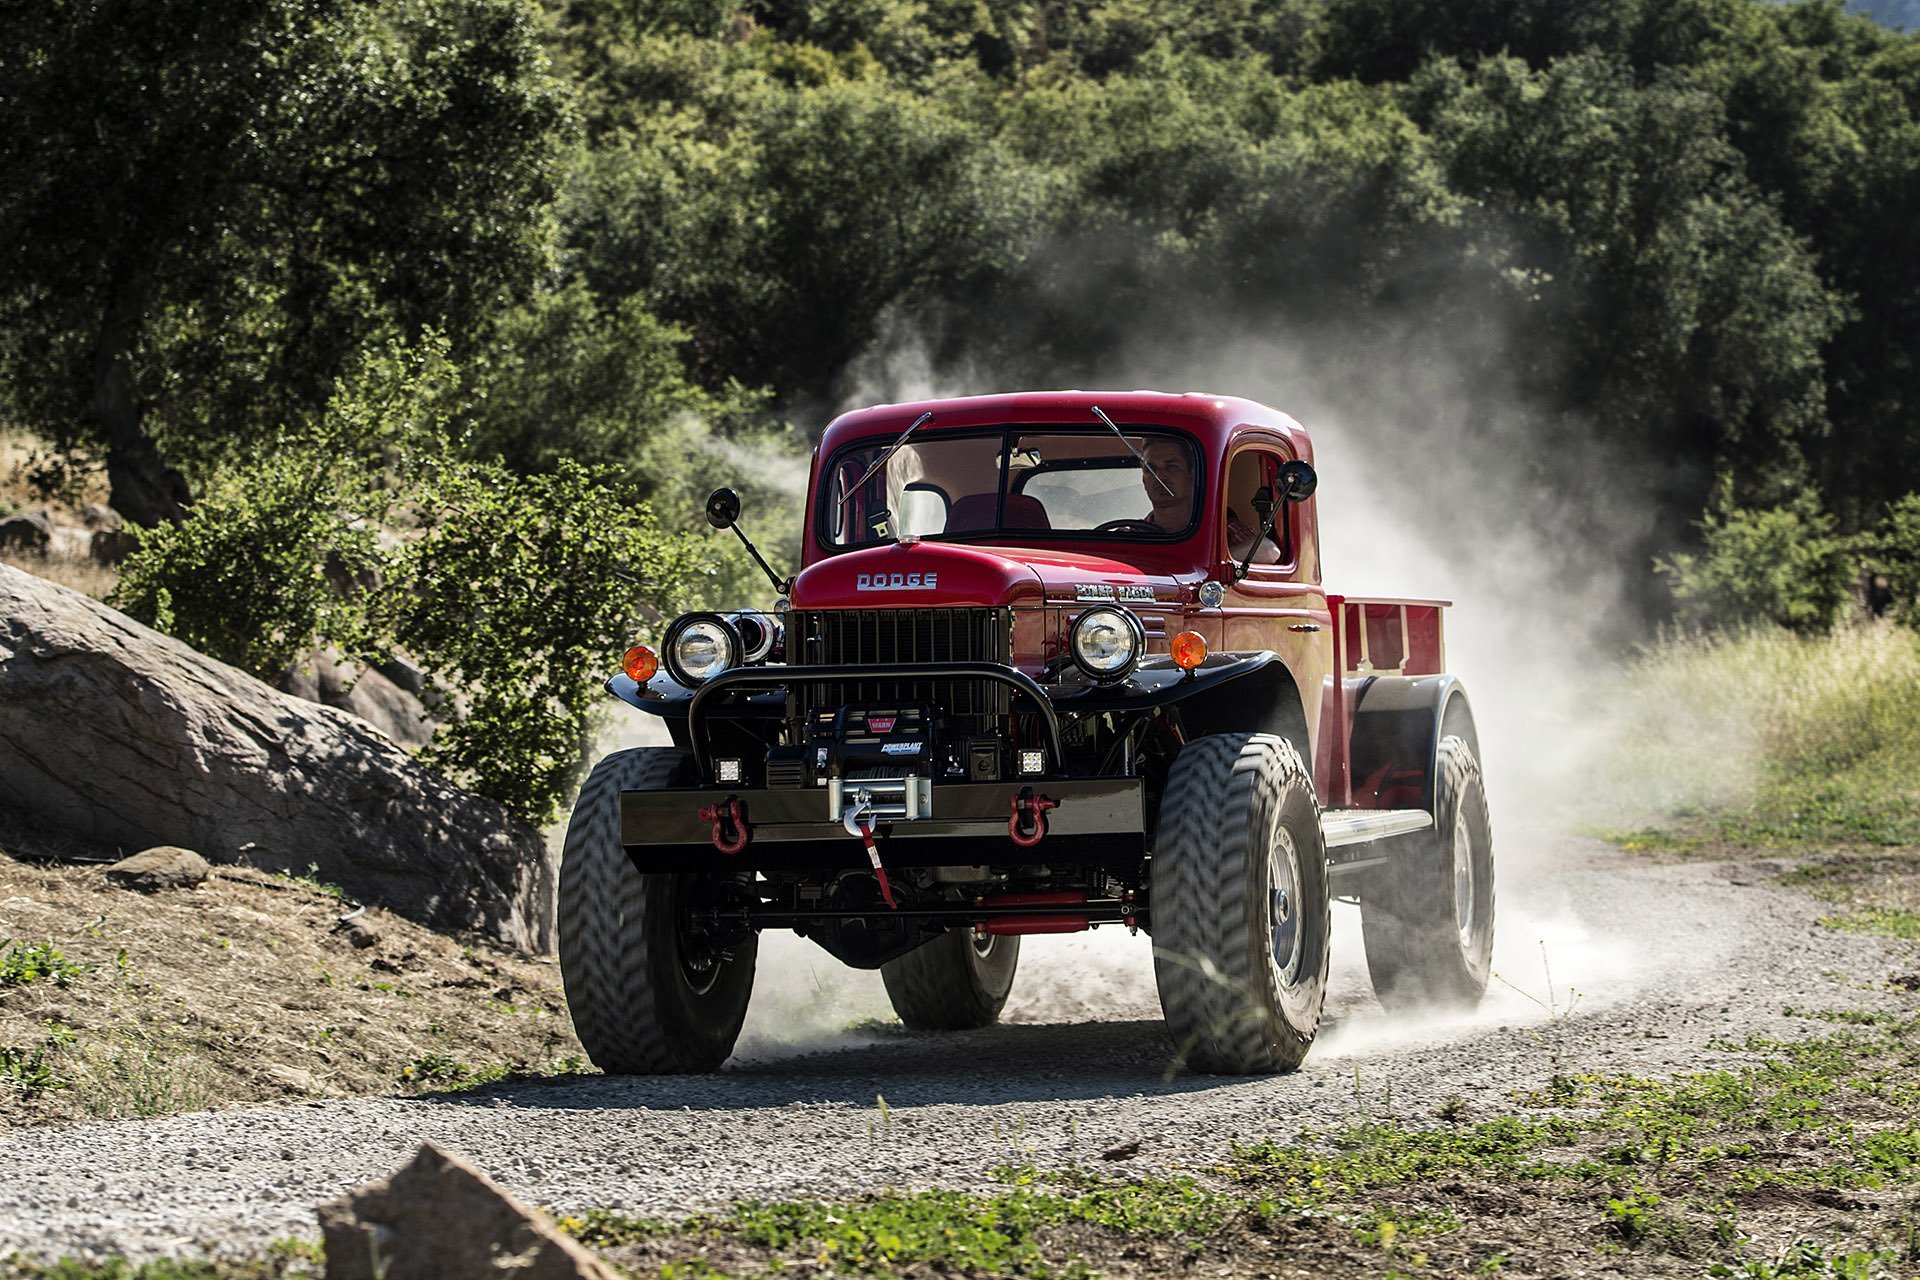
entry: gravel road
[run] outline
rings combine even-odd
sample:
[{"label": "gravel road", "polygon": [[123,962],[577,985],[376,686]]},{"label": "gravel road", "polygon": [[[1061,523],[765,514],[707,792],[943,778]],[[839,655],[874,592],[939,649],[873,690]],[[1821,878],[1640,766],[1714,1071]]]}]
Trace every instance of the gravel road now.
[{"label": "gravel road", "polygon": [[1649,866],[1589,841],[1504,831],[1496,986],[1475,1017],[1421,1025],[1388,1018],[1370,996],[1352,908],[1340,907],[1329,1019],[1303,1071],[1286,1077],[1230,1081],[1171,1072],[1146,941],[1116,931],[1028,942],[1007,1024],[983,1032],[923,1037],[860,1022],[887,1011],[877,977],[852,973],[791,937],[769,941],[741,1055],[720,1075],[697,1079],[577,1080],[422,1099],[317,1103],[0,1133],[0,1252],[144,1255],[249,1249],[278,1236],[315,1234],[312,1207],[399,1166],[427,1138],[468,1157],[530,1203],[674,1216],[747,1197],[841,1194],[877,1187],[981,1187],[1003,1162],[1067,1165],[1136,1138],[1143,1149],[1125,1171],[1196,1167],[1236,1142],[1385,1115],[1423,1123],[1453,1094],[1483,1115],[1500,1111],[1512,1090],[1540,1085],[1558,1068],[1662,1073],[1721,1064],[1740,1056],[1711,1046],[1718,1038],[1811,1034],[1817,1024],[1784,1016],[1783,1008],[1893,1007],[1880,983],[1915,966],[1911,950],[1819,928],[1817,903],[1768,883],[1764,865]]}]

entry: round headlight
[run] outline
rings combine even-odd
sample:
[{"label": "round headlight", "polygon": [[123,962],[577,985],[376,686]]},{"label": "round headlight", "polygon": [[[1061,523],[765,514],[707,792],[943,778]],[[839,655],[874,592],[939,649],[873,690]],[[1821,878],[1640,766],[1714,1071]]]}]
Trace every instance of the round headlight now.
[{"label": "round headlight", "polygon": [[742,650],[739,636],[724,619],[714,614],[689,614],[679,619],[669,628],[662,647],[666,664],[673,678],[685,686],[698,685],[727,669],[740,664]]},{"label": "round headlight", "polygon": [[739,637],[742,645],[742,661],[749,666],[761,663],[768,658],[781,638],[781,625],[775,615],[750,611],[741,611],[728,615],[727,620]]},{"label": "round headlight", "polygon": [[1073,660],[1080,669],[1095,680],[1108,681],[1124,678],[1134,670],[1144,647],[1144,630],[1138,618],[1128,610],[1100,607],[1087,610],[1074,622],[1070,635],[1070,648]]}]

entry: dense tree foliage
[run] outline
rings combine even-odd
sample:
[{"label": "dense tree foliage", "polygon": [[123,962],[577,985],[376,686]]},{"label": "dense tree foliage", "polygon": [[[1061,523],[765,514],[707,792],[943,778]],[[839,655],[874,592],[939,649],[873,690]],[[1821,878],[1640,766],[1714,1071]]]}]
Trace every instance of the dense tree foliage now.
[{"label": "dense tree foliage", "polygon": [[[796,446],[903,351],[939,387],[1138,384],[1143,354],[1262,339],[1357,382],[1390,361],[1441,388],[1464,432],[1451,446],[1507,458],[1593,534],[1608,529],[1606,476],[1630,475],[1638,525],[1616,552],[1643,567],[1662,557],[1685,605],[1816,621],[1832,613],[1835,547],[1868,549],[1906,583],[1920,438],[1920,39],[1821,0],[993,0],[220,0],[11,4],[0,54],[0,415],[109,470],[117,506],[142,522],[200,515],[290,547],[309,571],[327,521],[297,509],[364,505],[393,448],[377,428],[339,440],[341,378],[426,327],[444,334],[446,473],[599,512],[604,482],[687,526],[711,478],[740,482],[770,528],[793,497]],[[323,631],[329,597],[309,574],[258,611],[193,612],[171,587],[142,606],[260,666],[286,637]],[[261,452],[293,438],[363,462],[361,475],[258,469]],[[1823,584],[1810,601],[1779,599],[1777,567],[1813,557]],[[465,564],[451,522],[415,540]]]}]

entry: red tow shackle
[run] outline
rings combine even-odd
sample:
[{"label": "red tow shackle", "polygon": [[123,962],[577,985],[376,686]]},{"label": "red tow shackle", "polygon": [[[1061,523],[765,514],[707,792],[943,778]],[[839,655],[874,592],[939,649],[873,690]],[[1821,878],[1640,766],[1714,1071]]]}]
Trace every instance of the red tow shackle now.
[{"label": "red tow shackle", "polygon": [[697,812],[698,819],[712,823],[712,842],[721,853],[728,855],[738,854],[747,847],[751,837],[744,802],[736,798],[729,798],[725,803],[700,808]]},{"label": "red tow shackle", "polygon": [[1025,849],[1038,845],[1049,831],[1045,813],[1058,807],[1057,802],[1045,796],[1031,796],[1029,789],[1012,796],[1008,831],[1009,837],[1016,846]]}]

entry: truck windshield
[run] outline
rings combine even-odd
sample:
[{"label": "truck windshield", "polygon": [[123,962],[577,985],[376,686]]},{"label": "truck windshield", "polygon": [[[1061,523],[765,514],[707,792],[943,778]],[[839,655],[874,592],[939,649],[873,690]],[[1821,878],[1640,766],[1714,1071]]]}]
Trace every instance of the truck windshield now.
[{"label": "truck windshield", "polygon": [[989,540],[998,535],[1018,542],[1037,535],[1171,541],[1189,534],[1196,522],[1199,462],[1193,443],[1182,434],[1162,429],[1123,427],[1124,440],[1096,424],[1089,427],[1002,428],[947,434],[924,430],[901,447],[863,483],[859,483],[895,440],[881,436],[843,448],[829,460],[820,489],[819,538],[828,548],[846,548],[915,536],[928,539]]}]

